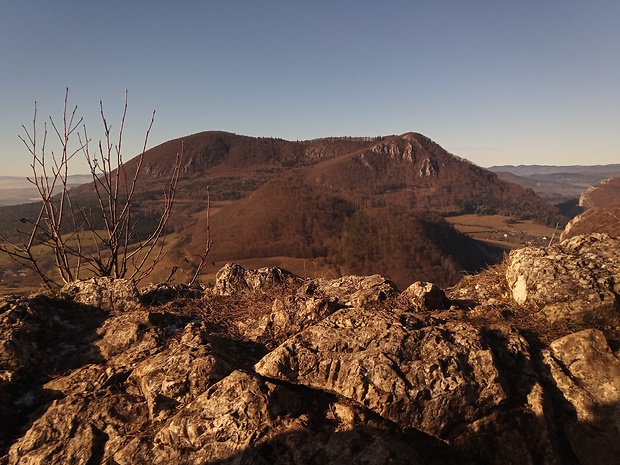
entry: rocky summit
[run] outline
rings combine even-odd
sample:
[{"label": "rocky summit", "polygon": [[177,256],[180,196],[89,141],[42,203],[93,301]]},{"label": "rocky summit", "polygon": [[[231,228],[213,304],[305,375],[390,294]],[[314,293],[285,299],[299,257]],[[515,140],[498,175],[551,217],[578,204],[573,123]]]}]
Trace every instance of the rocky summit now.
[{"label": "rocky summit", "polygon": [[443,290],[428,282],[417,282],[401,292],[390,280],[378,275],[306,280],[278,268],[248,270],[231,263],[220,270],[214,287],[202,289],[170,284],[151,285],[138,291],[131,282],[99,278],[70,284],[57,293],[26,297],[4,296],[0,302],[0,464],[439,464],[612,464],[620,455],[620,241],[602,233],[575,237],[554,246],[513,250],[504,262],[478,274],[464,277],[456,286]]}]

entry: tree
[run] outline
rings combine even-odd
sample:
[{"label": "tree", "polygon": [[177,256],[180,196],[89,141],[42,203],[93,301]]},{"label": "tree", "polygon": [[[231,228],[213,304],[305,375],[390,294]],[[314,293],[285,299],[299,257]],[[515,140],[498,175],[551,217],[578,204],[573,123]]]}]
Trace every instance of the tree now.
[{"label": "tree", "polygon": [[[88,276],[104,276],[138,281],[148,276],[166,255],[166,241],[169,222],[180,172],[183,149],[178,153],[168,182],[162,193],[162,206],[149,231],[137,235],[136,190],[144,159],[149,135],[154,121],[154,111],[147,130],[142,151],[128,170],[122,152],[122,142],[127,110],[127,91],[117,136],[113,138],[111,127],[106,119],[101,100],[100,110],[104,133],[95,150],[91,151],[92,142],[82,119],[77,117],[77,106],[68,109],[68,88],[65,94],[62,124],[58,125],[50,116],[49,122],[59,142],[59,151],[48,150],[48,132],[47,121],[43,123],[42,138],[39,133],[36,101],[31,132],[23,125],[25,135],[20,137],[32,158],[32,176],[27,179],[37,188],[41,203],[37,217],[20,220],[29,227],[21,232],[22,243],[10,242],[1,237],[0,250],[39,275],[47,287],[52,288]],[[77,156],[83,156],[92,174],[93,201],[89,202],[74,195],[68,186],[69,164]],[[199,274],[211,245],[208,236],[205,252],[191,281],[192,284]],[[42,264],[52,254],[54,266],[49,269]]]}]

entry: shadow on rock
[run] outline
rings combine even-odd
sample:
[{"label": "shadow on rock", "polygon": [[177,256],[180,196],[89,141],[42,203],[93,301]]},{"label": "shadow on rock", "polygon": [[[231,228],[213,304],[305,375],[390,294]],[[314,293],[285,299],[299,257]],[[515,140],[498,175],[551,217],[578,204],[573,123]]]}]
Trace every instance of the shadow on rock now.
[{"label": "shadow on rock", "polygon": [[443,442],[419,432],[396,433],[365,426],[359,426],[350,430],[333,432],[310,430],[300,430],[279,435],[256,446],[252,446],[225,459],[208,463],[215,465],[235,464],[240,465],[316,465],[320,464],[377,465],[399,464],[408,465],[466,465],[475,464],[460,457]]},{"label": "shadow on rock", "polygon": [[0,305],[0,456],[4,454],[21,429],[43,412],[52,400],[61,394],[56,390],[42,388],[45,383],[57,376],[85,365],[104,361],[99,350],[91,344],[97,337],[96,331],[107,318],[107,312],[96,307],[65,300],[40,295],[33,298],[9,296],[3,298]]}]

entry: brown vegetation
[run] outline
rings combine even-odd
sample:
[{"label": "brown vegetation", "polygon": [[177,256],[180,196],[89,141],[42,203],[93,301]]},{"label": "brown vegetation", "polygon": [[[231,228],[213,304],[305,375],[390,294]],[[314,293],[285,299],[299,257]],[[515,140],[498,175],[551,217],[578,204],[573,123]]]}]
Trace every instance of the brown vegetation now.
[{"label": "brown vegetation", "polygon": [[[142,164],[133,204],[138,227],[153,223],[162,207],[160,198],[163,186],[173,171],[175,156],[183,146],[184,155],[176,190],[175,202],[178,208],[171,213],[170,231],[175,239],[169,255],[154,274],[164,280],[174,266],[190,276],[190,268],[198,263],[195,251],[205,238],[204,218],[209,192],[213,201],[213,213],[210,226],[214,244],[210,257],[214,262],[287,256],[302,259],[322,259],[333,273],[384,273],[404,287],[416,279],[432,280],[445,285],[454,282],[462,270],[473,270],[498,260],[502,254],[496,250],[481,250],[482,246],[464,237],[444,222],[441,216],[474,213],[483,215],[500,214],[517,219],[531,219],[554,226],[566,221],[554,208],[538,199],[532,191],[499,180],[496,175],[450,154],[428,138],[416,133],[372,138],[330,138],[299,142],[268,138],[255,138],[219,132],[206,132],[167,142],[146,152]],[[3,210],[8,231],[15,230],[20,217],[28,217],[27,207],[21,206],[18,211]],[[85,185],[73,190],[84,200],[92,198],[92,186]],[[125,164],[129,177],[138,169],[138,160],[131,160]]]}]

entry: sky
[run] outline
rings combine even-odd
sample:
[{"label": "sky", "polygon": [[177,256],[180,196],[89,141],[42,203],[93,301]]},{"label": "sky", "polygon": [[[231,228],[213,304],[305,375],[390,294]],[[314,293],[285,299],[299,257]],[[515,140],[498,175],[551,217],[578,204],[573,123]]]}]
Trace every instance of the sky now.
[{"label": "sky", "polygon": [[[219,130],[245,135],[300,140],[334,136],[372,136],[420,132],[452,153],[482,166],[531,164],[556,165],[620,163],[620,2],[616,0],[456,0],[452,1],[350,0],[244,0],[164,1],[2,0],[0,7],[0,175],[25,176],[30,173],[31,155],[17,136],[25,134],[22,124],[32,132],[33,111],[36,100],[39,142],[44,122],[49,117],[61,125],[65,90],[69,88],[69,108],[76,107],[94,143],[104,137],[99,108],[101,100],[112,131],[119,130],[126,90],[128,107],[122,145],[126,160],[140,153],[153,110],[155,119],[147,147],[197,132]],[[81,158],[73,158],[71,168],[74,173],[88,172]],[[56,150],[48,122],[47,152]]]}]

